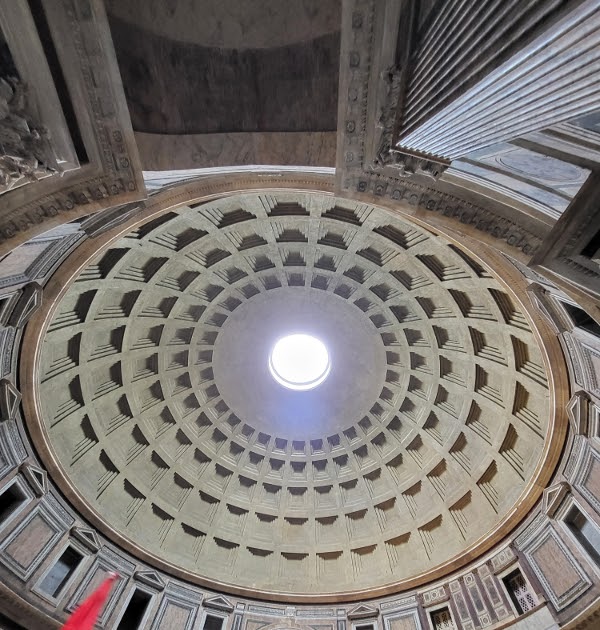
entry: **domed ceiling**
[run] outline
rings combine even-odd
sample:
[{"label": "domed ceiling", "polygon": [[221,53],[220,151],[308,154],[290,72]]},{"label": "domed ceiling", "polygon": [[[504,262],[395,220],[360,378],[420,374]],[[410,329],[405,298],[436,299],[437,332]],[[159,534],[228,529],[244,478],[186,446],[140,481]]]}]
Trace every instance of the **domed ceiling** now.
[{"label": "domed ceiling", "polygon": [[[269,192],[239,195],[161,213],[109,245],[85,266],[47,313],[35,384],[39,416],[34,438],[62,488],[96,526],[141,557],[188,579],[260,597],[352,597],[359,593],[397,590],[457,567],[495,542],[495,534],[523,517],[549,449],[553,419],[542,342],[512,291],[495,274],[444,239],[403,221],[386,210],[324,194]],[[273,380],[268,367],[268,353],[279,336],[298,332],[312,334],[327,343],[332,370],[323,384],[307,392],[290,391]]]}]

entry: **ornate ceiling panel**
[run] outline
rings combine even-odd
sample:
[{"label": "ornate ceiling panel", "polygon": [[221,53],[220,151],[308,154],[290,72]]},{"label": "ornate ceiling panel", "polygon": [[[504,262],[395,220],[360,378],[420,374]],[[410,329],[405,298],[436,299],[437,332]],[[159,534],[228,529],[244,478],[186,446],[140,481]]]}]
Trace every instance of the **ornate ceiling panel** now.
[{"label": "ornate ceiling panel", "polygon": [[[546,376],[545,350],[516,296],[484,265],[445,240],[401,220],[383,209],[323,194],[264,191],[178,208],[156,216],[91,258],[47,316],[35,383],[39,420],[35,432],[66,491],[98,526],[141,556],[196,581],[259,594],[351,594],[367,589],[398,589],[468,561],[470,551],[494,544],[495,534],[528,506],[553,436],[552,391]],[[271,343],[289,328],[317,333],[331,348],[332,376],[312,392],[287,392],[270,378],[266,360]]]}]

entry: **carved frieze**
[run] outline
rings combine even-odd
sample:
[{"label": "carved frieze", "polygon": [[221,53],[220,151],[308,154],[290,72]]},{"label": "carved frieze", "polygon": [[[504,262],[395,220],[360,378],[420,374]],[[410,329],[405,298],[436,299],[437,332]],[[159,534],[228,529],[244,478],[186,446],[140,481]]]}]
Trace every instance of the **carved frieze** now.
[{"label": "carved frieze", "polygon": [[491,560],[492,569],[494,573],[498,573],[514,561],[517,559],[513,551],[510,547],[506,547],[495,555]]},{"label": "carved frieze", "polygon": [[435,180],[439,178],[449,164],[449,161],[432,156],[415,152],[396,144],[394,139],[395,131],[400,113],[399,106],[401,101],[403,82],[403,73],[401,69],[394,67],[385,70],[381,73],[379,84],[382,103],[375,127],[380,130],[380,136],[376,153],[371,165],[372,170],[379,171],[386,167],[392,168],[396,176],[404,178],[417,174]]},{"label": "carved frieze", "polygon": [[449,599],[449,596],[444,586],[443,585],[427,591],[426,591],[421,594],[421,598],[424,606],[430,606]]},{"label": "carved frieze", "polygon": [[428,157],[422,156],[403,150],[384,145],[379,151],[374,161],[374,167],[390,167],[394,169],[396,175],[402,178],[409,177],[413,175],[420,175],[435,181],[439,178],[447,167],[449,163],[438,162]]}]

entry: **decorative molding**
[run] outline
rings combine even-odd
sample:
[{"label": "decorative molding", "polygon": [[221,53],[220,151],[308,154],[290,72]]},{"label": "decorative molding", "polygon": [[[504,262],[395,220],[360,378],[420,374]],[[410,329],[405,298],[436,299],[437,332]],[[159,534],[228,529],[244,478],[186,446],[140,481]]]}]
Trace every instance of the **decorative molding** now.
[{"label": "decorative molding", "polygon": [[248,612],[251,612],[263,615],[270,616],[284,616],[285,610],[284,608],[276,607],[271,607],[262,605],[258,605],[248,604]]},{"label": "decorative molding", "polygon": [[211,597],[203,599],[203,607],[210,608],[230,613],[234,611],[234,606],[225,596],[217,596]]},{"label": "decorative molding", "polygon": [[419,594],[424,606],[430,606],[447,600],[451,597],[443,585],[442,585],[432,589]]},{"label": "decorative molding", "polygon": [[19,469],[20,471],[26,479],[33,490],[38,497],[45,495],[48,491],[48,479],[46,471],[30,463],[23,463]]},{"label": "decorative molding", "polygon": [[[531,540],[523,551],[533,571],[540,582],[554,607],[558,611],[563,609],[580,596],[592,586],[592,582],[588,576],[583,570],[576,559],[551,526],[547,527]],[[559,569],[561,558],[555,558],[557,565],[551,569],[540,565],[536,555],[545,544],[554,544],[556,552],[563,554],[564,560],[579,578],[573,585],[563,592],[557,592],[552,580],[552,572]]]},{"label": "decorative molding", "polygon": [[101,542],[96,532],[93,529],[77,526],[71,528],[71,536],[77,540],[89,550],[93,553],[97,553],[100,550]]},{"label": "decorative molding", "polygon": [[566,332],[572,329],[572,325],[566,324],[564,316],[557,307],[555,301],[547,289],[537,282],[534,282],[527,287],[527,291],[532,301],[536,306],[556,333],[559,334]]},{"label": "decorative molding", "polygon": [[565,355],[569,363],[570,368],[569,371],[572,379],[576,385],[585,389],[583,369],[582,368],[580,355],[581,353],[579,341],[569,332],[565,332],[559,335],[559,339]]},{"label": "decorative molding", "polygon": [[26,448],[19,430],[17,422],[0,422],[0,439],[3,442],[5,451],[9,454],[10,459],[15,466],[21,463],[27,459],[29,454]]},{"label": "decorative molding", "polygon": [[572,379],[577,387],[575,389],[580,388],[597,397],[600,397],[600,388],[592,357],[595,357],[600,363],[600,351],[594,346],[587,343],[576,333],[562,333],[559,338],[565,349],[565,354],[569,361],[571,367]]},{"label": "decorative molding", "polygon": [[544,491],[542,501],[542,510],[549,518],[553,518],[553,517],[563,501],[570,491],[569,483],[564,482],[560,482],[548,487]]},{"label": "decorative molding", "polygon": [[350,610],[347,614],[347,618],[351,620],[374,618],[378,617],[380,613],[379,608],[371,605],[365,604],[359,604]]},{"label": "decorative molding", "polygon": [[105,545],[101,549],[101,555],[99,556],[104,563],[108,566],[108,571],[116,571],[125,577],[131,577],[135,570],[135,563],[128,559],[127,557],[123,556],[121,550],[118,552]]},{"label": "decorative molding", "polygon": [[75,522],[72,512],[68,511],[64,506],[59,497],[52,493],[51,489],[48,490],[42,499],[45,504],[56,516],[63,524],[65,530],[69,530]]},{"label": "decorative molding", "polygon": [[137,214],[141,213],[145,206],[145,202],[139,203],[131,203],[109,209],[96,213],[82,221],[81,228],[88,237],[94,238],[108,231],[113,228],[130,220]]},{"label": "decorative molding", "polygon": [[580,467],[581,462],[585,455],[588,441],[587,438],[581,435],[575,435],[569,452],[566,457],[566,464],[563,471],[563,475],[571,484],[576,471]]},{"label": "decorative molding", "polygon": [[578,458],[576,467],[572,470],[571,482],[573,486],[581,493],[598,514],[600,514],[600,495],[586,485],[594,467],[596,470],[596,476],[600,478],[600,453],[590,446],[589,440],[587,441]]},{"label": "decorative molding", "polygon": [[494,574],[501,572],[505,568],[516,560],[516,556],[513,550],[509,547],[506,547],[492,557],[490,561]]},{"label": "decorative molding", "polygon": [[21,394],[12,383],[12,382],[7,379],[2,379],[0,382],[0,422],[11,420],[14,420],[18,412],[21,399]]},{"label": "decorative molding", "polygon": [[167,583],[166,589],[166,593],[180,600],[199,605],[202,601],[204,594],[197,590],[193,590],[183,585],[171,581]]},{"label": "decorative molding", "polygon": [[152,570],[146,570],[142,571],[136,571],[134,574],[134,578],[135,580],[153,588],[159,591],[164,590],[165,586],[165,582],[157,572]]},{"label": "decorative molding", "polygon": [[307,609],[301,608],[296,610],[296,618],[327,618],[335,616],[335,611],[331,609]]},{"label": "decorative molding", "polygon": [[35,280],[45,278],[64,258],[78,243],[83,235],[81,230],[73,233],[54,239],[54,243],[49,246],[37,260],[25,270],[25,275],[30,279]]},{"label": "decorative molding", "polygon": [[15,348],[16,328],[11,327],[0,330],[0,342],[1,372],[1,376],[7,376],[12,372],[13,362],[13,352]]},{"label": "decorative molding", "polygon": [[396,175],[402,178],[409,177],[413,175],[420,175],[435,181],[440,178],[446,168],[450,165],[450,161],[444,161],[440,159],[436,159],[432,156],[423,155],[404,149],[384,147],[380,148],[374,161],[374,166],[382,168],[387,167],[394,169]]},{"label": "decorative molding", "polygon": [[[496,208],[492,203],[481,206],[460,197],[447,190],[460,190],[439,183],[434,188],[426,182],[437,175],[443,164],[413,163],[414,158],[431,160],[432,156],[414,153],[409,160],[403,160],[386,152],[385,141],[383,148],[374,140],[373,134],[377,132],[372,124],[377,106],[380,76],[385,77],[389,69],[378,64],[387,63],[379,57],[384,30],[397,28],[393,20],[386,20],[387,3],[374,0],[354,0],[343,4],[339,107],[338,112],[339,128],[336,177],[336,193],[377,203],[386,202],[418,215],[431,224],[442,222],[463,232],[468,228],[477,239],[478,233],[486,240],[499,240],[528,257],[538,250],[548,226],[539,224],[531,219],[529,228],[524,225],[522,213],[504,206]],[[398,171],[390,165],[397,159],[399,164],[413,164],[407,169],[405,165],[401,169],[406,176],[413,170],[414,176],[400,177]]]},{"label": "decorative molding", "polygon": [[399,599],[395,599],[388,601],[382,602],[379,607],[381,611],[388,611],[408,607],[412,607],[417,606],[417,596],[409,596]]},{"label": "decorative molding", "polygon": [[532,539],[533,539],[538,535],[539,531],[547,525],[548,519],[546,515],[540,512],[530,521],[526,527],[514,540],[513,544],[517,549],[522,550],[530,544]]},{"label": "decorative molding", "polygon": [[579,391],[572,396],[567,405],[567,412],[569,419],[571,429],[575,435],[587,435],[588,429],[588,424],[590,400],[586,391]]},{"label": "decorative molding", "polygon": [[32,315],[40,308],[42,300],[42,287],[34,281],[23,287],[20,298],[13,308],[8,320],[8,324],[17,328],[23,327],[29,320]]}]

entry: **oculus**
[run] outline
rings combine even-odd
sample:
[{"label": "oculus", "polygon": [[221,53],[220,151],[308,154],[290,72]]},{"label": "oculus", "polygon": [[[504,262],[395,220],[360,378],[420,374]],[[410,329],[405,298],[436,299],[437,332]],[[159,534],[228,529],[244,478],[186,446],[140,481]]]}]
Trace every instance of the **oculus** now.
[{"label": "oculus", "polygon": [[289,389],[303,391],[312,389],[323,383],[329,374],[331,365],[328,351],[324,343],[315,337],[305,334],[292,334],[280,338],[275,344],[269,356],[269,369],[274,379],[281,385]]}]

